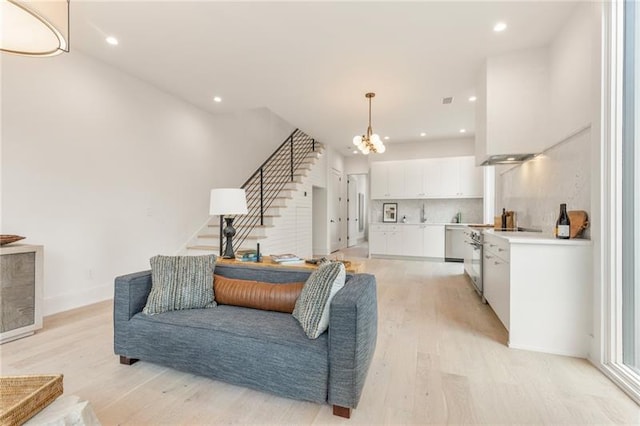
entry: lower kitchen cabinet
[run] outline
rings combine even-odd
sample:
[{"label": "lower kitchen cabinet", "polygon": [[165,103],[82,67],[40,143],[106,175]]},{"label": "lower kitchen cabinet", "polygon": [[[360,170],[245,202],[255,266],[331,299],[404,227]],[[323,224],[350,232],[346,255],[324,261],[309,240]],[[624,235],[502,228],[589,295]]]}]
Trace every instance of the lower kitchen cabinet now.
[{"label": "lower kitchen cabinet", "polygon": [[587,357],[590,339],[590,320],[592,278],[591,267],[592,246],[589,240],[559,240],[537,233],[497,232],[484,233],[483,273],[484,295],[487,301],[509,333],[508,347],[580,357]]},{"label": "lower kitchen cabinet", "polygon": [[397,225],[381,225],[371,224],[369,234],[369,251],[371,255],[377,254],[382,255],[393,255],[398,256],[402,255],[403,248],[402,241],[402,234]]},{"label": "lower kitchen cabinet", "polygon": [[424,238],[423,231],[420,227],[422,225],[415,225],[412,224],[408,225],[401,225],[402,233],[402,245],[403,243],[402,255],[407,256],[423,256],[423,244]]},{"label": "lower kitchen cabinet", "polygon": [[369,249],[370,255],[391,256],[421,257],[436,258],[444,258],[444,225],[430,224],[370,224],[369,239]]},{"label": "lower kitchen cabinet", "polygon": [[422,256],[433,258],[444,258],[445,246],[445,225],[436,225],[426,224],[424,225],[419,225],[422,227],[424,239]]},{"label": "lower kitchen cabinet", "polygon": [[510,297],[509,278],[510,280],[509,260],[497,254],[497,250],[490,250],[489,244],[485,244],[483,258],[483,266],[484,284],[483,295],[507,330],[510,328]]}]

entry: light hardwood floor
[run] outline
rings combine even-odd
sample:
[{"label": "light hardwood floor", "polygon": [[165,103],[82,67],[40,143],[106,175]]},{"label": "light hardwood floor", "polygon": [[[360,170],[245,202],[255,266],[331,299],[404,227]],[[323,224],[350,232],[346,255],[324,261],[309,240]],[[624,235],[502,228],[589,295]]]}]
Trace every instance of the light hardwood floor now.
[{"label": "light hardwood floor", "polygon": [[[586,360],[509,349],[505,346],[506,332],[488,306],[482,304],[463,273],[462,264],[371,259],[365,260],[367,272],[375,274],[378,282],[379,328],[377,347],[359,406],[348,420],[333,416],[329,406],[290,400],[142,362],[129,366],[120,365],[113,351],[112,304],[106,302],[46,318],[44,330],[33,336],[0,346],[2,374],[63,373],[65,394],[75,394],[90,401],[102,424],[248,424],[259,423],[282,424],[452,424],[471,423],[494,424],[640,424],[640,408]],[[365,248],[345,250],[347,258],[366,254]]]}]

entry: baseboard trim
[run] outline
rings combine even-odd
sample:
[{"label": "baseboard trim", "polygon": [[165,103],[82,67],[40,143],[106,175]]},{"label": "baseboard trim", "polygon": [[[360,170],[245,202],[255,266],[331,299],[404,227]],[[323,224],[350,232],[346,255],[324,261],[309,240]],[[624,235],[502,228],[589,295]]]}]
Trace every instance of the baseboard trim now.
[{"label": "baseboard trim", "polygon": [[70,292],[57,296],[44,299],[44,304],[43,315],[47,316],[100,302],[113,298],[113,287],[112,283],[107,285],[93,287],[80,292]]}]

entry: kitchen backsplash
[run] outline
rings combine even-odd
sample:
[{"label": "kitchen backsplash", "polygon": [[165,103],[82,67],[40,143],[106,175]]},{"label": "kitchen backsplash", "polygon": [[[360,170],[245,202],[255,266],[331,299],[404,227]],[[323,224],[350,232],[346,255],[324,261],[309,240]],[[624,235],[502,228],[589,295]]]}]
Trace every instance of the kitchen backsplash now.
[{"label": "kitchen backsplash", "polygon": [[497,198],[496,214],[500,214],[502,207],[516,212],[517,225],[521,227],[540,229],[544,232],[552,232],[559,214],[559,205],[566,202],[568,210],[584,210],[590,213],[591,202],[590,187],[590,143],[591,133],[589,128],[553,147],[543,154],[519,166],[502,173],[496,172],[496,178],[501,187],[497,190],[503,194]]},{"label": "kitchen backsplash", "polygon": [[398,222],[401,222],[403,216],[407,216],[407,223],[420,223],[422,206],[424,205],[425,214],[427,222],[436,223],[450,223],[456,214],[460,211],[462,223],[481,223],[483,214],[483,203],[482,199],[440,199],[418,200],[371,200],[371,222],[382,222],[382,213],[383,203],[388,203],[390,202],[398,204]]}]

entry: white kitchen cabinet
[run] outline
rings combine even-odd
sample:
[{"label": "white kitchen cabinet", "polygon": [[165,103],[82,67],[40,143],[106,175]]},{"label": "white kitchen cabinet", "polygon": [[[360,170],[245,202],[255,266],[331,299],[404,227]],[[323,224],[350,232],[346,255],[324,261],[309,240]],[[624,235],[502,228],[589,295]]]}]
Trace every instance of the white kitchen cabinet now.
[{"label": "white kitchen cabinet", "polygon": [[509,264],[508,256],[504,256],[505,250],[499,251],[497,239],[486,238],[485,241],[483,255],[483,272],[484,282],[483,295],[507,330],[509,331],[510,311]]},{"label": "white kitchen cabinet", "polygon": [[369,250],[370,254],[384,254],[386,250],[386,234],[384,230],[380,229],[373,229],[373,225],[370,229],[368,239],[369,246]]},{"label": "white kitchen cabinet", "polygon": [[484,196],[484,172],[483,167],[476,166],[474,157],[458,157],[459,167],[458,166],[459,178],[459,182],[458,191],[462,197],[470,197],[480,198]]},{"label": "white kitchen cabinet", "polygon": [[401,254],[404,256],[419,257],[423,256],[424,246],[424,233],[422,227],[425,225],[416,225],[410,224],[410,225],[401,225],[402,233],[402,242],[403,246]]},{"label": "white kitchen cabinet", "polygon": [[540,233],[500,232],[484,231],[483,279],[485,298],[509,333],[508,343],[509,347],[585,358],[588,354],[591,325],[589,319],[592,277],[591,269],[592,249],[591,242],[587,240],[558,240]]},{"label": "white kitchen cabinet", "polygon": [[369,255],[392,256],[421,257],[444,259],[445,233],[445,225],[437,224],[390,224],[370,223],[369,240]]},{"label": "white kitchen cabinet", "polygon": [[427,224],[423,225],[419,225],[423,228],[423,257],[440,258],[444,258],[445,252],[445,225],[436,225]]},{"label": "white kitchen cabinet", "polygon": [[389,196],[388,189],[388,162],[375,162],[371,164],[370,179],[370,193],[372,199],[383,199]]},{"label": "white kitchen cabinet", "polygon": [[425,194],[423,178],[425,160],[411,160],[404,162],[405,180],[405,187],[404,192],[408,199],[417,199],[424,198]]},{"label": "white kitchen cabinet", "polygon": [[444,198],[455,197],[459,196],[460,176],[458,158],[454,157],[450,158],[439,159],[441,169],[440,176],[440,183],[439,190],[436,194],[436,196]]},{"label": "white kitchen cabinet", "polygon": [[406,194],[405,183],[406,179],[405,174],[405,169],[401,161],[391,161],[387,162],[375,162],[371,164],[371,199],[391,199],[406,198]]},{"label": "white kitchen cabinet", "polygon": [[475,166],[474,157],[451,157],[415,160],[382,162],[375,162],[371,164],[371,199],[419,199],[442,198],[469,198],[474,197],[481,198],[483,194],[483,176],[482,169]]},{"label": "white kitchen cabinet", "polygon": [[398,225],[374,224],[370,225],[369,238],[369,249],[370,255],[378,254],[381,255],[402,255],[402,234]]},{"label": "white kitchen cabinet", "polygon": [[423,197],[419,198],[434,198],[438,196],[438,194],[442,192],[440,189],[442,179],[441,175],[442,165],[440,159],[426,159],[421,162]]}]

